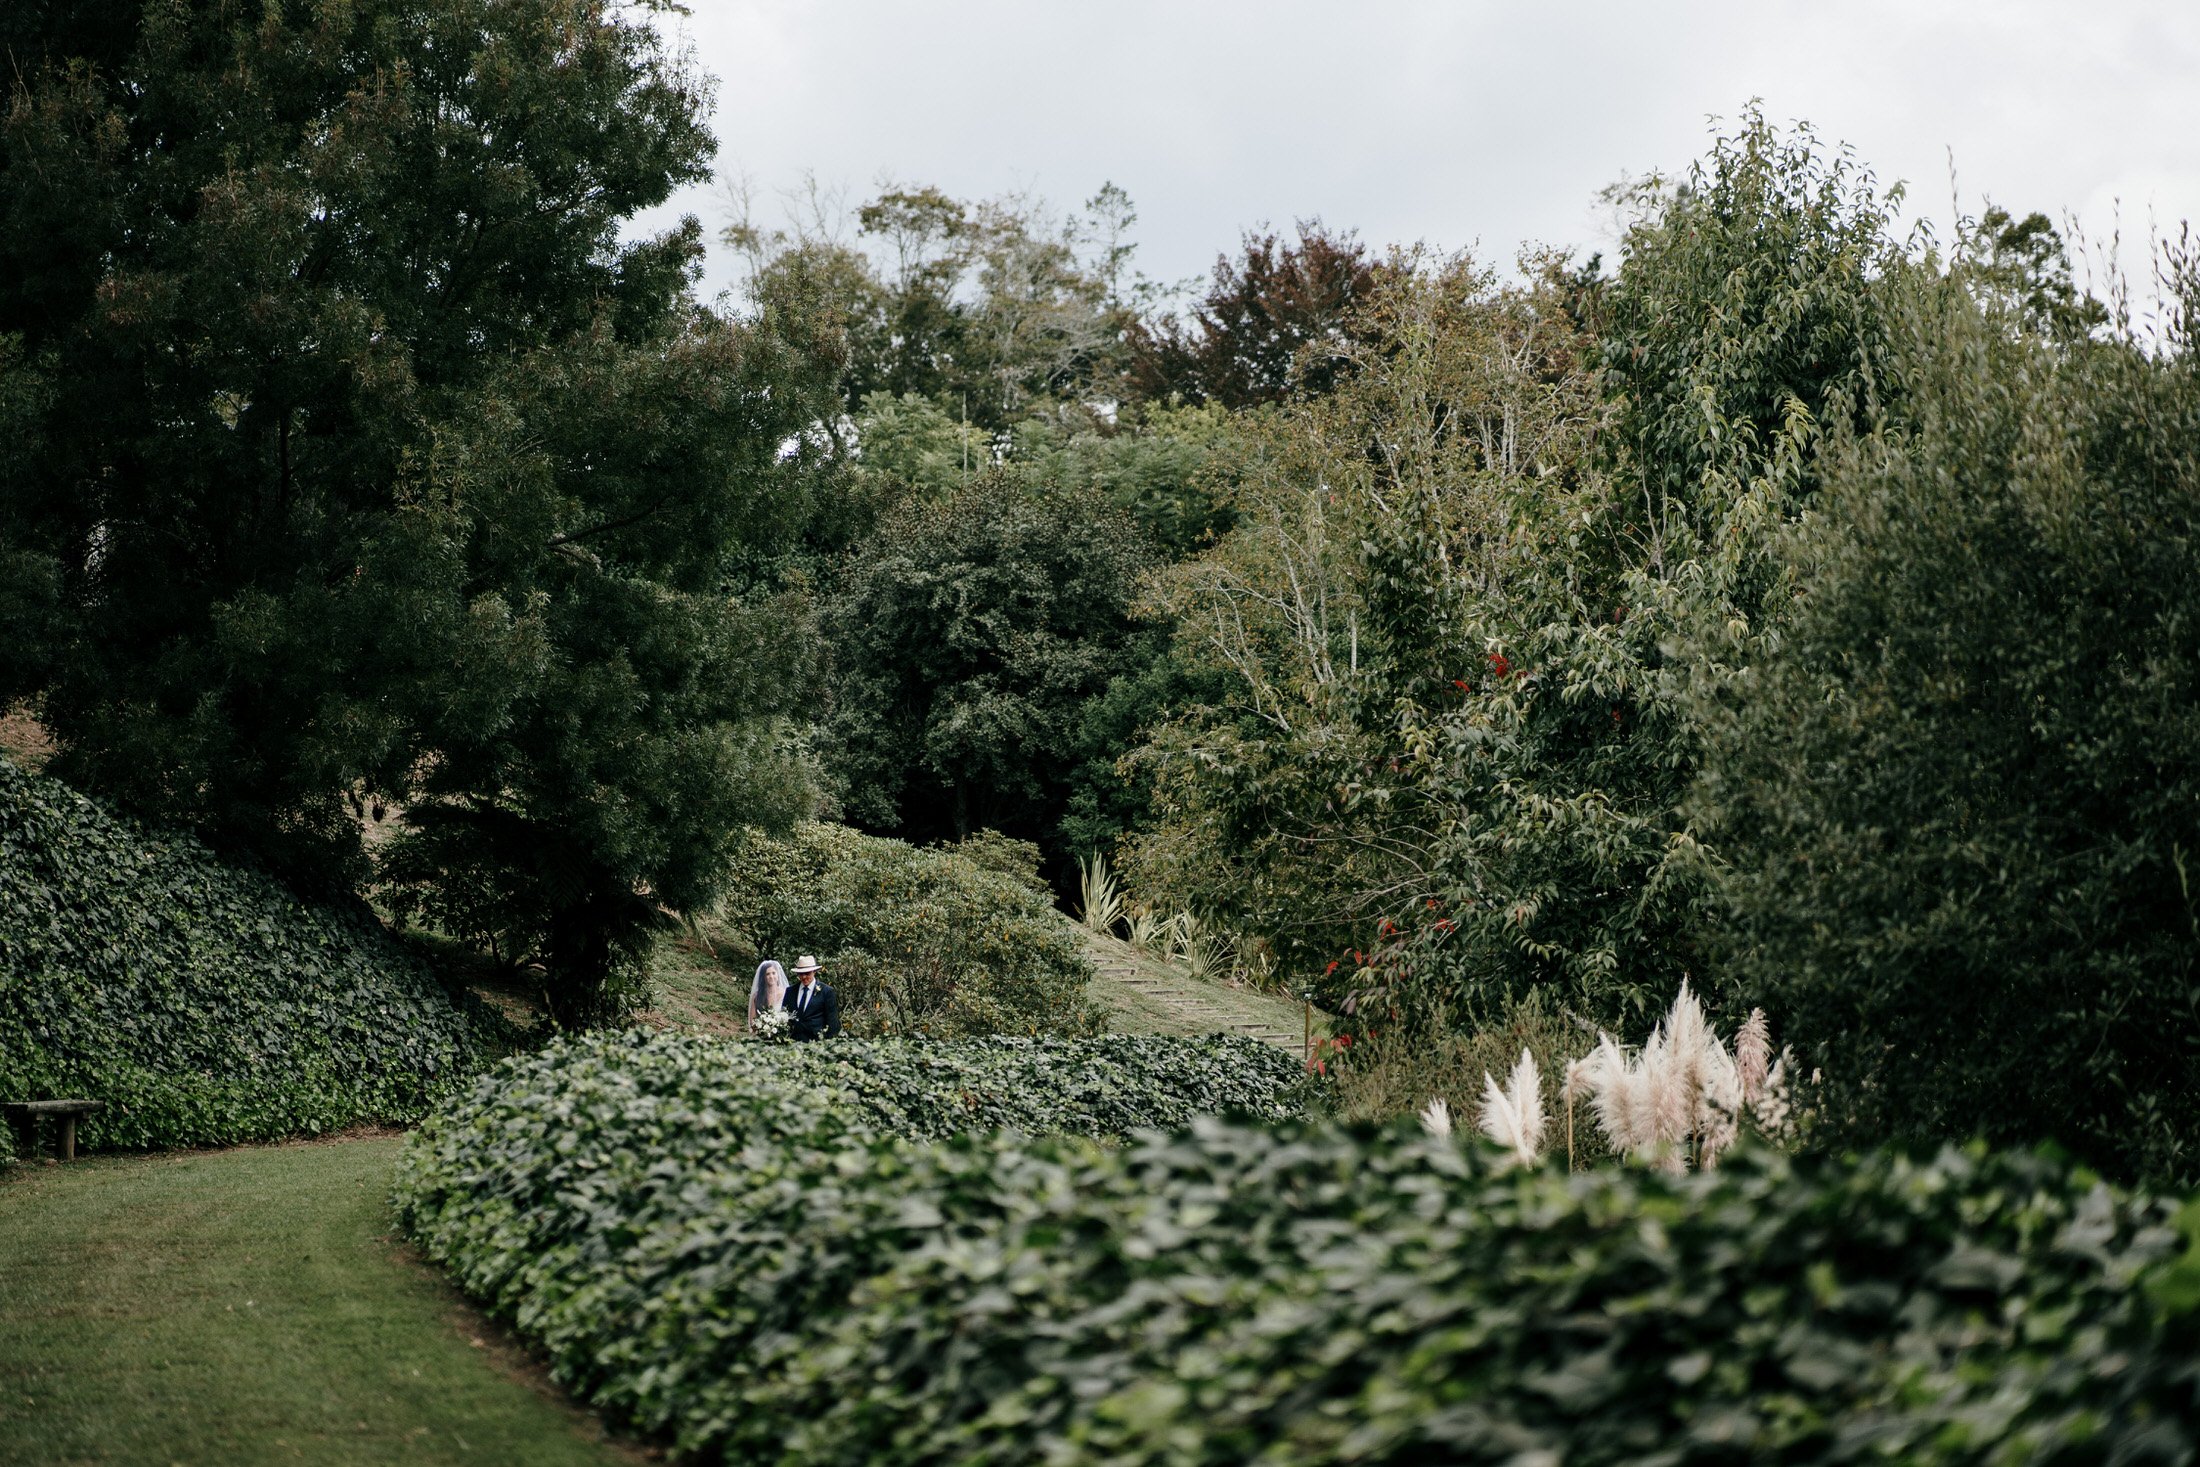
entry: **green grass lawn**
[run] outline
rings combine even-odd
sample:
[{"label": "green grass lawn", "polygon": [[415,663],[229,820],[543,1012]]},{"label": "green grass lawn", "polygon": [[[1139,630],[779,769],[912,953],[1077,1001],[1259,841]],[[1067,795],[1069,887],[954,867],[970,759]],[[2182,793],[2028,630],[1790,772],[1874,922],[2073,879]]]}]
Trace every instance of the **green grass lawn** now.
[{"label": "green grass lawn", "polygon": [[0,1173],[0,1463],[427,1463],[602,1464],[641,1460],[553,1390],[517,1350],[396,1241],[387,1199],[399,1138],[380,1138],[26,1166]]}]

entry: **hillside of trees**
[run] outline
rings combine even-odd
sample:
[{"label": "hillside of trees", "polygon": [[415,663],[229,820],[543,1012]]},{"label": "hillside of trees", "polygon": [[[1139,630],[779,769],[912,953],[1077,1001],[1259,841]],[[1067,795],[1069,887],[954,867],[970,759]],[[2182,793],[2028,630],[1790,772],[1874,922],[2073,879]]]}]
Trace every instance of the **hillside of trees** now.
[{"label": "hillside of trees", "polygon": [[619,1020],[657,934],[720,900],[748,844],[817,816],[923,846],[997,833],[1036,844],[1065,904],[1095,854],[1119,872],[1124,926],[1189,918],[1238,981],[1312,999],[1369,1053],[1533,1022],[1639,1032],[1688,978],[1724,1013],[1764,1006],[1794,1038],[1824,1139],[2053,1138],[2120,1178],[2200,1178],[2200,702],[2198,273],[2182,247],[2160,253],[2158,308],[2081,289],[2049,218],[1984,207],[1946,239],[1898,230],[1891,200],[1845,152],[1749,111],[1671,180],[1618,193],[1627,225],[1613,256],[1478,257],[1364,239],[1338,220],[1250,226],[1188,292],[1139,273],[1133,201],[1110,185],[1067,213],[1029,195],[961,199],[917,182],[883,189],[845,221],[748,213],[719,231],[745,268],[739,298],[699,300],[704,221],[638,235],[631,221],[711,173],[708,89],[639,10],[540,0],[457,0],[426,15],[145,10],[112,27],[69,5],[18,7],[0,25],[11,69],[0,173],[0,707],[37,720],[56,777],[325,898],[356,899],[539,979],[560,1028]]}]

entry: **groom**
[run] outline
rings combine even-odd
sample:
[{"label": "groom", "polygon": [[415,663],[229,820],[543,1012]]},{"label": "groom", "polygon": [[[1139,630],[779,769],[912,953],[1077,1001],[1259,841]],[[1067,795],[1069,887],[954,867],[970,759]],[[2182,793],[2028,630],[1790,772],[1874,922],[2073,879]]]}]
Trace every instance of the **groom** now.
[{"label": "groom", "polygon": [[802,955],[792,971],[798,985],[785,997],[784,1006],[789,1014],[788,1034],[793,1040],[806,1041],[838,1037],[840,1030],[837,996],[832,988],[817,979],[821,967],[813,956]]}]

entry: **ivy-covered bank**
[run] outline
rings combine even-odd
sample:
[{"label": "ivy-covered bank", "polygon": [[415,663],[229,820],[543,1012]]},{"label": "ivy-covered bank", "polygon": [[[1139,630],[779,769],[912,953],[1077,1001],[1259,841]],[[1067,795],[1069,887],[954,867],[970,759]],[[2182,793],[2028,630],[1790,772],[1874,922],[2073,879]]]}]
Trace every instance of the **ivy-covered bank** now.
[{"label": "ivy-covered bank", "polygon": [[456,1081],[480,1069],[504,1047],[505,1026],[474,1000],[450,995],[426,962],[385,933],[369,914],[309,904],[263,873],[221,863],[196,841],[116,817],[79,793],[0,758],[0,1099],[77,1095],[107,1102],[81,1126],[80,1142],[89,1148],[153,1148],[216,1145],[318,1133],[366,1122],[411,1122]]},{"label": "ivy-covered bank", "polygon": [[[1497,1169],[1475,1143],[1290,1120],[1289,1060],[1250,1043],[1205,1041],[842,1047],[837,1056],[693,1039],[601,1039],[511,1062],[432,1117],[406,1147],[397,1203],[422,1247],[548,1351],[561,1380],[607,1412],[702,1458],[800,1463],[1689,1462],[2189,1462],[2200,1406],[2200,1207],[2120,1194],[2058,1158],[1977,1151],[1807,1167],[1748,1152],[1708,1175]],[[1039,1130],[1116,1131],[1124,1112],[1083,1109],[1101,1077],[1174,1131],[1141,1131],[1119,1146]],[[1235,1104],[1260,1113],[1260,1123],[1182,1117]],[[1159,1057],[1138,1077],[1111,1071],[1128,1052]]]}]

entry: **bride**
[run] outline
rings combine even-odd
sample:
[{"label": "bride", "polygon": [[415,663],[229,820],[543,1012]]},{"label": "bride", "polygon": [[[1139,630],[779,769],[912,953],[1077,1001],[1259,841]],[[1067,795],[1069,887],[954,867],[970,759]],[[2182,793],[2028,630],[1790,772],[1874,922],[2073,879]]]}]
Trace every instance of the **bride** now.
[{"label": "bride", "polygon": [[784,970],[777,960],[766,959],[759,964],[754,975],[748,1006],[748,1026],[754,1030],[758,1012],[782,1009],[787,988],[787,981]]}]

